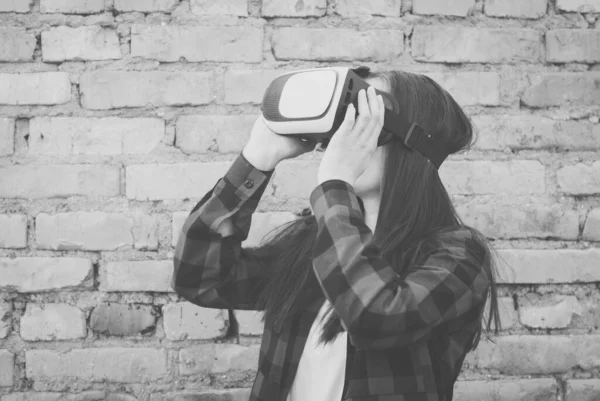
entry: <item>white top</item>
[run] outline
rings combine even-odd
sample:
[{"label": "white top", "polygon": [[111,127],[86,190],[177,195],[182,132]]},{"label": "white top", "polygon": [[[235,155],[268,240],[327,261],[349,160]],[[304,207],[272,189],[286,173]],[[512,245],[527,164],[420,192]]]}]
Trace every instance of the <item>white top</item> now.
[{"label": "white top", "polygon": [[346,330],[337,336],[334,341],[325,345],[319,342],[322,329],[321,318],[329,308],[330,303],[326,301],[322,306],[317,317],[312,325],[302,354],[299,363],[298,369],[286,401],[332,401],[341,400],[345,375],[347,336]]}]

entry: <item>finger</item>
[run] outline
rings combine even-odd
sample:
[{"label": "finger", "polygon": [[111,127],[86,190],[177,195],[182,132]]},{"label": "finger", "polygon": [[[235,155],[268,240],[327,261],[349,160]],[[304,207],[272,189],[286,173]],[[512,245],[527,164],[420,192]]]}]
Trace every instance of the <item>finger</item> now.
[{"label": "finger", "polygon": [[377,95],[375,101],[378,105],[377,115],[373,119],[371,123],[367,129],[369,130],[367,141],[369,147],[375,148],[384,125],[385,105],[384,106],[382,95]]},{"label": "finger", "polygon": [[378,95],[378,99],[380,107],[379,112],[379,124],[378,128],[374,134],[374,138],[375,144],[377,143],[382,130],[385,124],[385,114],[386,110],[384,101],[382,95]]},{"label": "finger", "polygon": [[382,94],[381,96],[380,94],[379,96],[380,106],[380,123],[382,127],[385,123],[385,115],[386,109]]},{"label": "finger", "polygon": [[365,90],[361,89],[358,94],[358,117],[356,118],[356,122],[352,131],[352,136],[357,140],[359,139],[364,130],[367,126],[369,122],[370,113]]},{"label": "finger", "polygon": [[368,102],[367,94],[367,90],[361,89],[358,94],[358,119],[365,120],[363,119],[368,119],[370,115],[370,110]]},{"label": "finger", "polygon": [[358,94],[358,107],[359,115],[363,115],[365,116],[370,115],[370,110],[368,102],[367,94],[367,90],[361,89]]},{"label": "finger", "polygon": [[370,144],[372,142],[372,138],[375,134],[375,132],[380,132],[380,106],[379,99],[373,87],[369,87],[368,95],[370,111],[371,113],[369,117],[368,123],[363,132],[361,140],[365,142]]},{"label": "finger", "polygon": [[355,124],[355,116],[356,112],[353,104],[350,104],[347,108],[344,119],[341,124],[336,133],[337,134],[332,137],[339,136],[337,137],[349,135],[352,131]]},{"label": "finger", "polygon": [[375,133],[374,132],[375,140],[376,141],[377,141],[385,123],[385,114],[386,110],[384,101],[382,95],[378,95],[377,98],[379,105],[379,114],[378,127]]},{"label": "finger", "polygon": [[368,89],[367,94],[370,113],[373,117],[378,115],[379,105],[377,101],[377,95],[374,87],[369,85]]},{"label": "finger", "polygon": [[380,123],[380,113],[381,108],[379,99],[381,95],[377,95],[374,87],[370,87],[371,89],[369,98],[369,102],[371,113],[371,125],[370,123],[371,130],[368,134],[369,138],[373,136],[375,131],[379,130],[378,126]]},{"label": "finger", "polygon": [[349,133],[350,132],[351,132],[353,127],[355,123],[356,114],[356,110],[353,104],[349,104],[347,108],[345,117],[344,122]]}]

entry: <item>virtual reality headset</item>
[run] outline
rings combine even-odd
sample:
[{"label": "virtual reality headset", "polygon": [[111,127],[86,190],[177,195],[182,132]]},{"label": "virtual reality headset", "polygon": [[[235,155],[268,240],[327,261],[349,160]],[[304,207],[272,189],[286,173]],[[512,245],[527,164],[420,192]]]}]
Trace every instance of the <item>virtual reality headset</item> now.
[{"label": "virtual reality headset", "polygon": [[[320,144],[324,149],[343,121],[348,105],[352,103],[358,111],[358,92],[370,86],[365,80],[370,70],[367,66],[354,69],[343,67],[326,67],[300,70],[282,74],[272,81],[264,93],[261,108],[265,123],[271,130],[280,135],[291,135]],[[391,94],[377,90],[377,94],[381,94],[386,108],[384,126],[376,145],[380,146],[395,138],[401,139],[405,146],[422,154],[438,169],[448,154],[440,143],[433,140],[419,125],[404,118],[399,113],[401,107]]]}]

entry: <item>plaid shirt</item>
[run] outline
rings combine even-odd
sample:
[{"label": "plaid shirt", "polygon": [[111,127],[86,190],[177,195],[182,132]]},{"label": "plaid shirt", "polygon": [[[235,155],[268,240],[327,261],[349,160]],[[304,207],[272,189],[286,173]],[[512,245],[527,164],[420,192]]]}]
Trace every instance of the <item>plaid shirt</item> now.
[{"label": "plaid shirt", "polygon": [[[310,202],[318,224],[316,244],[313,250],[313,267],[325,295],[332,304],[348,334],[348,350],[343,399],[370,401],[448,401],[452,399],[453,387],[474,334],[478,328],[489,285],[488,278],[482,268],[483,250],[475,244],[468,229],[459,226],[438,233],[437,246],[427,250],[423,259],[399,274],[381,257],[379,249],[371,244],[372,232],[365,224],[358,198],[352,186],[340,179],[320,183],[310,194]],[[172,284],[175,291],[190,302],[204,307],[228,309],[255,309],[258,294],[268,279],[266,266],[271,260],[260,260],[240,244],[247,238],[252,216],[272,174],[254,168],[240,153],[227,172],[193,209],[184,225],[175,250]],[[316,302],[307,307],[300,317],[277,333],[265,324],[259,356],[257,373],[250,397],[251,401],[285,401],[293,381],[310,328],[322,303]]]}]

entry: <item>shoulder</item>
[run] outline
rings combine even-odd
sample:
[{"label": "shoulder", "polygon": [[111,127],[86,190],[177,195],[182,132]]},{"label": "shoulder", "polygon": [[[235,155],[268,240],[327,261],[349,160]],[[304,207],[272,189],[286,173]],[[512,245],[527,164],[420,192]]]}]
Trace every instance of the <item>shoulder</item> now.
[{"label": "shoulder", "polygon": [[482,262],[488,257],[488,249],[486,245],[486,240],[484,236],[476,230],[470,227],[461,225],[443,228],[436,231],[432,236],[432,245],[438,251],[445,251],[458,256],[462,255],[465,257],[473,258]]},{"label": "shoulder", "polygon": [[465,278],[470,277],[468,281],[477,280],[489,284],[489,278],[491,259],[490,250],[486,243],[486,238],[478,231],[467,226],[455,226],[436,231],[430,255],[436,258],[447,261],[447,266],[455,274]]}]

